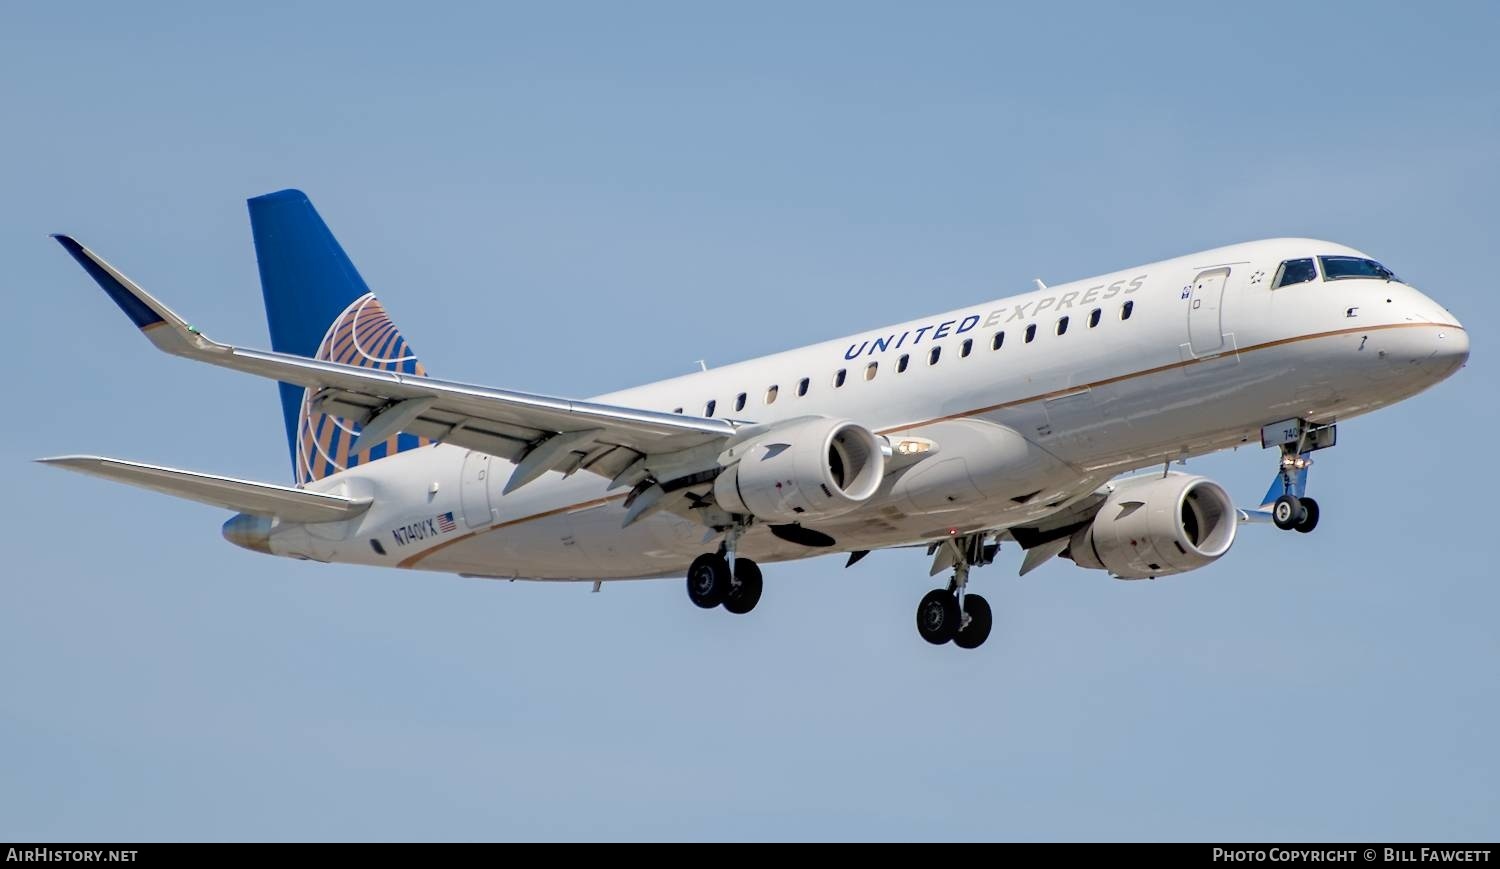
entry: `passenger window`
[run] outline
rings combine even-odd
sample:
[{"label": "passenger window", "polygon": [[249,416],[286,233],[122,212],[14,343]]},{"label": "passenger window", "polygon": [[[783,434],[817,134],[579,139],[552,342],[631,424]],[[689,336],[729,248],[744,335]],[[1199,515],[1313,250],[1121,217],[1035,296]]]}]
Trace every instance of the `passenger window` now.
[{"label": "passenger window", "polygon": [[1031,343],[1035,338],[1037,330],[1036,324],[1031,324],[1027,326],[1025,333],[1025,343]]},{"label": "passenger window", "polygon": [[898,358],[897,369],[898,373],[903,373],[907,370],[909,362],[909,354],[903,354]]},{"label": "passenger window", "polygon": [[961,358],[966,358],[971,354],[973,343],[972,339],[965,339],[962,343],[960,352]]},{"label": "passenger window", "polygon": [[992,341],[992,350],[998,350],[1003,346],[1005,335],[1004,331],[999,331],[994,334]]},{"label": "passenger window", "polygon": [[678,414],[684,414],[684,407],[678,407],[673,410],[673,413]]},{"label": "passenger window", "polygon": [[870,362],[867,366],[865,373],[865,379],[868,381],[872,381],[875,377],[878,371],[878,362]]},{"label": "passenger window", "polygon": [[798,398],[806,395],[810,386],[810,378],[803,378],[799,383],[797,391]]},{"label": "passenger window", "polygon": [[779,391],[779,385],[772,385],[767,390],[765,398],[765,403],[769,405],[775,402]]},{"label": "passenger window", "polygon": [[709,400],[706,404],[704,416],[707,417],[712,417],[715,415],[716,405],[716,400]]},{"label": "passenger window", "polygon": [[839,369],[836,373],[834,380],[835,389],[841,387],[845,384],[846,376],[846,369]]},{"label": "passenger window", "polygon": [[1066,333],[1069,323],[1069,316],[1063,316],[1057,321],[1056,330],[1056,334],[1060,336]]},{"label": "passenger window", "polygon": [[1129,320],[1133,312],[1134,302],[1133,301],[1128,301],[1123,304],[1120,317],[1121,320]]},{"label": "passenger window", "polygon": [[1317,273],[1312,257],[1286,261],[1281,264],[1272,285],[1273,290],[1282,287],[1317,280]]},{"label": "passenger window", "polygon": [[747,394],[742,392],[743,393],[738,394],[735,401],[735,411],[738,412],[743,410],[746,404],[747,398]]},{"label": "passenger window", "polygon": [[941,346],[934,346],[929,353],[929,365],[935,365],[939,360],[941,353]]},{"label": "passenger window", "polygon": [[1102,318],[1102,312],[1100,308],[1096,308],[1091,311],[1089,318],[1089,327],[1093,328],[1098,326]]}]

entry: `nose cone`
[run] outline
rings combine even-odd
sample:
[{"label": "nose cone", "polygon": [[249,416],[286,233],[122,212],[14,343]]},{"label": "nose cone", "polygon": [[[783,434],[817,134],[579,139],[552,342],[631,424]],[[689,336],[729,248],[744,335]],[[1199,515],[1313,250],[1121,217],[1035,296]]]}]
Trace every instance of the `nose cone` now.
[{"label": "nose cone", "polygon": [[1433,351],[1422,364],[1435,379],[1443,379],[1451,375],[1466,364],[1470,351],[1469,336],[1463,327],[1455,324],[1451,327],[1438,329],[1432,339]]},{"label": "nose cone", "polygon": [[222,528],[222,534],[225,539],[242,548],[266,554],[272,554],[270,544],[270,536],[272,521],[270,517],[241,513],[226,521]]},{"label": "nose cone", "polygon": [[1453,374],[1467,362],[1469,354],[1469,335],[1454,314],[1434,299],[1410,287],[1391,286],[1384,289],[1389,304],[1393,299],[1395,309],[1404,316],[1406,322],[1431,325],[1394,330],[1405,335],[1392,335],[1391,360],[1399,365],[1408,364],[1419,370],[1421,375],[1434,383]]}]

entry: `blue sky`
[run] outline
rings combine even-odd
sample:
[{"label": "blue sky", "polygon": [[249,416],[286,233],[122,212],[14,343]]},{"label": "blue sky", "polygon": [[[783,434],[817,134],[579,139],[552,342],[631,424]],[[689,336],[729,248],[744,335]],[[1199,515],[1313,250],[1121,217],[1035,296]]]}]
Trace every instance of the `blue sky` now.
[{"label": "blue sky", "polygon": [[[291,4],[16,5],[0,30],[0,269],[14,352],[0,446],[7,566],[0,581],[0,839],[1495,839],[1500,833],[1500,647],[1494,545],[1495,303],[1500,83],[1494,4],[974,5],[856,4]],[[1426,395],[1348,424],[1311,474],[1324,519],[1311,537],[1248,528],[1230,556],[1200,574],[1129,584],[1057,563],[1018,581],[1014,549],[974,578],[996,610],[995,634],[978,654],[926,646],[911,624],[928,566],[920,553],[878,553],[847,572],[837,556],[769,568],[764,599],[751,618],[694,609],[677,580],[586,589],[270,560],[221,541],[222,512],[31,465],[36,456],[91,451],[279,482],[291,479],[273,386],[156,354],[45,234],[71,231],[218,338],[263,346],[267,340],[243,199],[292,185],[307,190],[431,371],[457,379],[579,397],[1024,290],[1224,243],[1278,235],[1323,236],[1365,249],[1447,305],[1472,331],[1470,367]],[[1251,449],[1191,462],[1249,502],[1264,492],[1275,457]]]}]

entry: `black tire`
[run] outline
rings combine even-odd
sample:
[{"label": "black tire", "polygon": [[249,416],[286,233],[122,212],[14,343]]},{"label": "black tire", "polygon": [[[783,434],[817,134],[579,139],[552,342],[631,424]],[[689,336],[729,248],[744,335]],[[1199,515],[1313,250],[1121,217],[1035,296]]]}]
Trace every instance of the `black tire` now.
[{"label": "black tire", "polygon": [[1300,499],[1292,495],[1284,494],[1276,499],[1272,506],[1272,520],[1276,527],[1282,530],[1293,530],[1303,515],[1303,511]]},{"label": "black tire", "polygon": [[1316,500],[1309,498],[1303,498],[1299,500],[1303,510],[1302,519],[1296,523],[1295,530],[1301,533],[1310,533],[1316,528],[1319,518],[1319,508]]},{"label": "black tire", "polygon": [[961,628],[954,637],[955,645],[967,649],[974,649],[983,644],[991,632],[993,622],[991,608],[984,598],[975,594],[966,594],[963,599],[963,610],[970,618],[968,624]]},{"label": "black tire", "polygon": [[932,644],[939,645],[949,642],[957,632],[961,619],[961,615],[957,599],[953,593],[943,589],[938,589],[930,592],[922,598],[917,609],[917,629],[923,639]]},{"label": "black tire", "polygon": [[699,608],[710,609],[720,605],[724,600],[730,587],[730,570],[726,559],[716,554],[704,554],[695,559],[689,569],[687,577],[687,589],[689,597]]},{"label": "black tire", "polygon": [[723,601],[724,608],[732,614],[746,614],[753,610],[761,597],[763,586],[762,572],[754,561],[744,558],[739,558],[735,560],[734,575],[736,582],[731,584]]}]

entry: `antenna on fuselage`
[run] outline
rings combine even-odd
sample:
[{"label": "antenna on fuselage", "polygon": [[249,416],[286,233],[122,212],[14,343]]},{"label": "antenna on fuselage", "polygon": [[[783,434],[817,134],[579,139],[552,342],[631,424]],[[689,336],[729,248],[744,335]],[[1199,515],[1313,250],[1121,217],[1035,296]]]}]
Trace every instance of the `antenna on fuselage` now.
[{"label": "antenna on fuselage", "polygon": [[1038,290],[1046,290],[1047,288],[1046,284],[1039,278],[1034,278],[1034,281]]},{"label": "antenna on fuselage", "polygon": [[705,372],[709,369],[706,363],[706,360],[701,359],[696,361],[699,366],[700,366],[700,370]]}]

